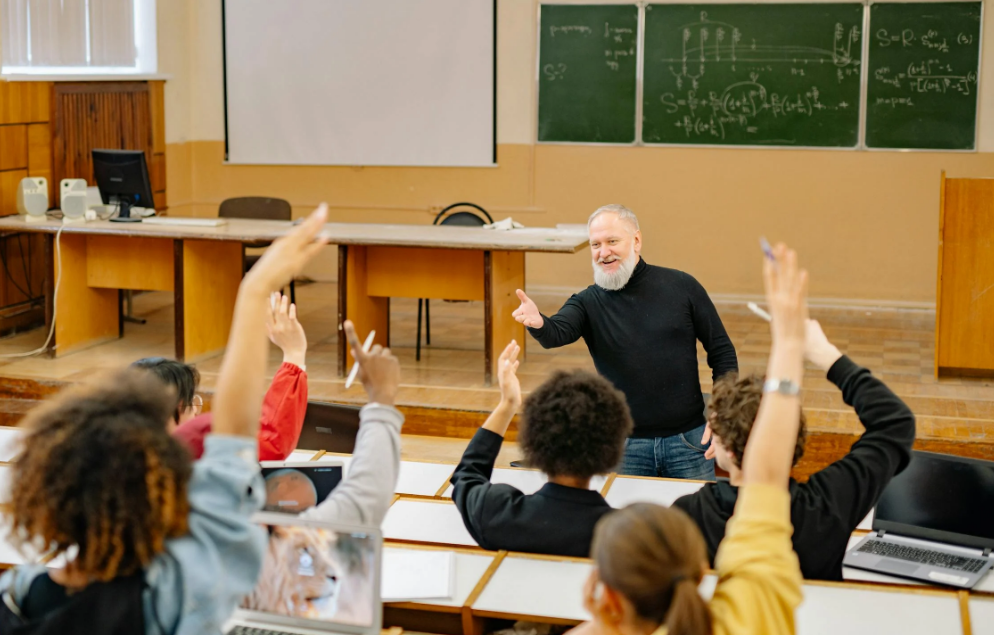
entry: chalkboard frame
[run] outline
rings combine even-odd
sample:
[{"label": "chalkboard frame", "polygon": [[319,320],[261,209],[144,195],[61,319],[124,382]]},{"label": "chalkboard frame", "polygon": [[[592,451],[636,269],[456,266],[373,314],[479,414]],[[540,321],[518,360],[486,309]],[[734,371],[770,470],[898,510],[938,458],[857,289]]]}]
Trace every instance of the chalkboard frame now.
[{"label": "chalkboard frame", "polygon": [[[538,3],[535,58],[535,90],[533,102],[533,109],[535,128],[535,144],[540,145],[564,145],[622,147],[747,149],[780,150],[809,150],[830,151],[974,153],[979,152],[978,140],[980,112],[980,82],[983,70],[985,1],[981,0],[981,23],[977,73],[978,79],[977,102],[973,133],[973,148],[949,149],[901,148],[884,148],[867,146],[866,131],[868,105],[870,37],[870,7],[875,4],[913,3],[920,4],[932,4],[963,1],[959,0],[794,0],[802,4],[836,4],[840,3],[863,4],[860,86],[859,128],[857,144],[853,146],[806,146],[671,143],[644,142],[642,137],[643,125],[644,73],[646,6],[650,4],[694,4],[693,0],[640,0],[633,2],[575,2],[550,0]],[[614,143],[563,141],[543,141],[538,139],[539,119],[539,96],[541,73],[541,14],[543,5],[562,5],[595,6],[604,4],[633,5],[638,7],[637,63],[636,78],[635,140],[631,143]],[[731,4],[767,4],[757,1],[740,3],[735,0],[724,0]]]},{"label": "chalkboard frame", "polygon": [[[642,126],[642,76],[644,53],[644,0],[635,0],[616,2],[599,2],[592,0],[586,2],[568,2],[540,1],[536,6],[536,18],[535,67],[533,110],[534,118],[534,136],[536,145],[565,146],[626,147],[639,147],[645,145],[641,142]],[[540,119],[539,107],[541,83],[541,70],[542,6],[601,6],[603,5],[624,6],[637,6],[636,88],[635,101],[635,109],[632,114],[635,119],[635,129],[634,140],[630,143],[586,141],[552,141],[539,139]]]},{"label": "chalkboard frame", "polygon": [[[861,103],[861,134],[860,141],[863,150],[870,152],[900,152],[904,153],[927,152],[932,153],[936,152],[966,154],[979,152],[978,137],[979,130],[981,83],[983,67],[984,39],[984,22],[985,12],[987,1],[979,0],[981,5],[978,53],[976,102],[973,132],[973,148],[945,149],[911,148],[889,148],[868,146],[865,139],[866,125],[868,113],[868,86],[869,78],[867,74],[866,83],[862,88]],[[870,7],[875,4],[936,4],[958,2],[963,0],[894,0],[890,2],[878,0],[864,0],[865,8],[864,34],[867,34],[870,26]],[[868,72],[869,60],[869,37],[865,37],[864,42],[866,48],[864,69]]]}]

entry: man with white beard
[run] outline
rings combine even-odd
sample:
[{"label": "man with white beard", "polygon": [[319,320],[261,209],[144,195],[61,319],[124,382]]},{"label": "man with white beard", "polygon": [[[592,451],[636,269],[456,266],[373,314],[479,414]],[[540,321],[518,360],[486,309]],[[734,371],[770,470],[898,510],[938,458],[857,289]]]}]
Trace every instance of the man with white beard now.
[{"label": "man with white beard", "polygon": [[714,460],[705,457],[710,434],[705,435],[704,405],[698,373],[697,340],[703,344],[714,380],[729,372],[737,371],[736,353],[717,312],[705,289],[689,274],[676,270],[650,265],[640,258],[642,239],[635,213],[621,205],[607,205],[596,210],[587,221],[595,284],[572,296],[554,316],[545,317],[521,289],[516,292],[522,304],[512,314],[544,348],[560,347],[584,339],[598,372],[625,394],[636,427],[626,443],[621,473],[631,475],[714,480]]}]

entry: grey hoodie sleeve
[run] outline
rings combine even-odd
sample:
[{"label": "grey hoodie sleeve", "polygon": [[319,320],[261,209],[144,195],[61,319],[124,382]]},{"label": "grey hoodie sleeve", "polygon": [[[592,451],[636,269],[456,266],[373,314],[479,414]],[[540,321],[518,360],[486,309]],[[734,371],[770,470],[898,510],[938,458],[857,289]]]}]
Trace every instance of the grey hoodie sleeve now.
[{"label": "grey hoodie sleeve", "polygon": [[301,514],[303,518],[336,523],[378,527],[382,522],[391,503],[398,476],[400,460],[400,433],[404,418],[400,412],[392,407],[369,403],[360,410],[360,427],[351,463],[347,476],[320,505]]}]

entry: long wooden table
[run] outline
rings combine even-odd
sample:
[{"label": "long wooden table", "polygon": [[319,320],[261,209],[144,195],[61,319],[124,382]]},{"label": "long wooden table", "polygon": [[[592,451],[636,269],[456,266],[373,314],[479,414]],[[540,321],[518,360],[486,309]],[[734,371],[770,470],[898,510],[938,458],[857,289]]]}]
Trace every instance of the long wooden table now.
[{"label": "long wooden table", "polygon": [[[119,290],[159,290],[175,292],[175,347],[177,359],[191,361],[214,354],[225,346],[243,266],[243,246],[273,241],[289,231],[291,222],[229,219],[226,225],[207,227],[100,221],[66,225],[54,220],[29,224],[20,216],[0,218],[0,232],[39,232],[47,234],[46,320],[49,326],[54,311],[58,311],[52,353],[57,357],[122,335]],[[518,302],[514,290],[525,286],[525,252],[576,253],[588,242],[583,231],[542,228],[503,231],[443,226],[328,223],[323,231],[330,243],[339,245],[339,284],[338,323],[351,318],[360,334],[376,329],[376,343],[389,344],[389,297],[397,297],[483,301],[485,306],[485,381],[490,384],[499,350],[514,337],[523,342],[524,328],[510,316]],[[342,376],[351,360],[344,338],[339,338],[338,372]],[[56,294],[55,235],[60,231],[61,280]]]}]

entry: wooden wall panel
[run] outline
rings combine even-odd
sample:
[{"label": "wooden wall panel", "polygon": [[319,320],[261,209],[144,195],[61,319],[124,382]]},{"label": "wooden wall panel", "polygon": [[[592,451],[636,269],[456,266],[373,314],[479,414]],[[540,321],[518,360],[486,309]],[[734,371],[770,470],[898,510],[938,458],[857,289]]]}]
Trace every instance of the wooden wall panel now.
[{"label": "wooden wall panel", "polygon": [[94,186],[91,151],[98,148],[143,150],[146,154],[148,165],[152,164],[153,140],[149,85],[145,82],[82,82],[78,83],[57,83],[54,90],[53,179],[57,184],[62,178],[83,178]]},{"label": "wooden wall panel", "polygon": [[153,193],[165,192],[166,163],[164,154],[154,154],[149,165],[150,177]]},{"label": "wooden wall panel", "polygon": [[0,171],[16,169],[26,169],[28,165],[28,149],[27,126],[23,124],[0,126]]},{"label": "wooden wall panel", "polygon": [[55,185],[53,181],[52,164],[52,149],[51,126],[46,122],[27,125],[28,165],[29,176],[44,177],[48,180],[50,207],[54,206],[54,195]]},{"label": "wooden wall panel", "polygon": [[17,233],[5,236],[0,242],[0,262],[3,266],[2,272],[3,282],[0,286],[0,306],[8,306],[43,296],[45,265],[44,235],[35,233]]},{"label": "wooden wall panel", "polygon": [[0,81],[0,125],[45,122],[50,121],[51,99],[52,82],[12,82]]},{"label": "wooden wall panel", "polygon": [[164,81],[148,81],[150,100],[152,131],[152,150],[153,154],[164,154],[166,150],[165,117],[164,108]]},{"label": "wooden wall panel", "polygon": [[25,169],[0,172],[0,217],[17,213],[16,206],[16,200],[17,188],[21,179],[29,175]]},{"label": "wooden wall panel", "polygon": [[994,255],[989,248],[994,234],[994,179],[944,179],[940,232],[940,262],[937,305],[936,372],[941,374],[994,376],[994,268]]}]

